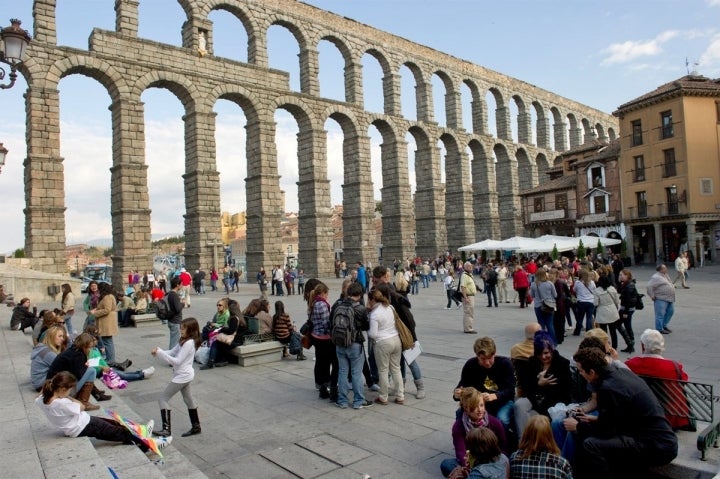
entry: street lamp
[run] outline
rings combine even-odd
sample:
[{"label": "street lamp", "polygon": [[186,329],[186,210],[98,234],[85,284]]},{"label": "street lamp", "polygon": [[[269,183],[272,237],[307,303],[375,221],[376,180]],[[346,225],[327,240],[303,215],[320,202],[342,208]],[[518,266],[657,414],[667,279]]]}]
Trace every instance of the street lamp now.
[{"label": "street lamp", "polygon": [[[0,61],[10,65],[9,84],[0,84],[0,89],[8,89],[13,87],[17,78],[17,67],[22,61],[25,51],[31,40],[31,37],[27,31],[20,28],[21,21],[17,19],[10,19],[11,25],[0,30],[0,40],[2,47],[0,50]],[[0,67],[0,80],[4,79],[6,73],[4,69]]]},{"label": "street lamp", "polygon": [[75,260],[76,258],[76,277],[80,278],[79,265],[79,255],[76,255]]},{"label": "street lamp", "polygon": [[0,173],[2,170],[2,168],[5,164],[6,156],[8,152],[8,150],[4,147],[2,143],[0,143]]}]

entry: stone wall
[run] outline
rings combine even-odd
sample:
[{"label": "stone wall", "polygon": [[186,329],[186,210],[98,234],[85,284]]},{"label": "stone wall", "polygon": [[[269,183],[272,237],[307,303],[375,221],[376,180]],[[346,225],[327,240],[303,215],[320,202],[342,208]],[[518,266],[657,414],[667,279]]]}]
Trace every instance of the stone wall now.
[{"label": "stone wall", "polygon": [[[281,108],[290,112],[298,122],[299,254],[309,275],[330,275],[333,271],[330,189],[327,172],[325,120],[331,117],[340,123],[344,134],[344,254],[347,262],[378,262],[377,251],[382,242],[385,261],[419,254],[428,257],[487,236],[521,234],[518,188],[536,184],[554,150],[563,150],[600,135],[601,140],[613,138],[618,125],[613,117],[524,82],[294,0],[226,0],[222,5],[240,20],[248,35],[248,64],[212,56],[213,25],[207,16],[218,2],[202,0],[178,0],[188,17],[182,28],[182,48],[137,38],[138,0],[115,0],[116,31],[93,30],[87,51],[56,46],[55,0],[34,0],[35,32],[22,73],[27,81],[26,252],[44,271],[61,272],[65,267],[64,174],[59,141],[58,82],[65,76],[78,73],[95,79],[106,88],[112,100],[113,156],[110,188],[116,282],[122,280],[130,269],[148,269],[152,266],[149,197],[144,146],[143,92],[150,87],[168,88],[181,102],[185,111],[185,214],[186,262],[190,270],[211,264],[213,239],[220,237],[219,178],[215,158],[215,115],[212,110],[218,98],[238,103],[247,117],[247,242],[249,271],[282,262],[285,254],[278,234],[282,204],[275,147],[274,111]],[[298,41],[301,92],[290,91],[288,73],[268,69],[267,30],[274,24],[287,27]],[[329,39],[345,58],[345,103],[319,97],[317,44]],[[370,172],[369,125],[375,125],[382,134],[383,204],[384,231],[379,239],[373,228],[374,200]],[[363,111],[362,56],[367,53],[377,58],[383,70],[383,114]],[[416,82],[417,122],[401,117],[399,68],[404,65],[412,71]],[[415,202],[411,199],[405,136],[409,131],[417,141]],[[472,93],[473,131],[463,129],[460,88],[464,83]],[[433,105],[432,74],[440,76],[446,86],[445,105]],[[488,134],[486,92],[494,94],[497,138]],[[518,107],[518,144],[511,138],[510,102]],[[438,139],[446,145],[446,183],[441,183]],[[447,128],[435,123],[433,111],[445,107]],[[537,133],[537,145],[531,144],[533,126]],[[531,125],[531,108],[536,113],[537,125]]]}]

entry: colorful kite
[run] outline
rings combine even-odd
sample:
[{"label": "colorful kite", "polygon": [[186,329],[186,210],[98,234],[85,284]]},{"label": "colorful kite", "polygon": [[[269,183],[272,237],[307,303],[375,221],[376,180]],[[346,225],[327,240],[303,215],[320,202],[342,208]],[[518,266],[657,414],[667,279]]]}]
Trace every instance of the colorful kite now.
[{"label": "colorful kite", "polygon": [[138,424],[130,420],[125,418],[117,413],[108,409],[105,409],[105,413],[110,417],[129,430],[133,435],[139,439],[150,448],[150,450],[162,458],[163,456],[159,448],[155,439],[151,436],[151,432],[145,424]]}]

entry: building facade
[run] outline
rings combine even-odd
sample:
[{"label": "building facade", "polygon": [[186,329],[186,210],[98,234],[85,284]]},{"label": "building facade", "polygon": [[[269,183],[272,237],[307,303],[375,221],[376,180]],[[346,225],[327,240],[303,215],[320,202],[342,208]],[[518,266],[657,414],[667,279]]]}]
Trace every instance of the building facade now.
[{"label": "building facade", "polygon": [[623,194],[623,217],[627,225],[627,243],[631,245],[637,262],[674,261],[679,252],[687,248],[695,260],[715,259],[720,237],[720,196],[716,188],[720,179],[720,79],[713,80],[697,75],[687,75],[622,105],[613,114],[620,119],[620,177]]}]

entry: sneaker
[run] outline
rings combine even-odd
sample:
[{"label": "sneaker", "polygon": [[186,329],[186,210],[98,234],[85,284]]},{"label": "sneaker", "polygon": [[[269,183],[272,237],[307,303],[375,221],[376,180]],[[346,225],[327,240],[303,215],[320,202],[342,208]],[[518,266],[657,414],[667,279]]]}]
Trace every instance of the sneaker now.
[{"label": "sneaker", "polygon": [[450,310],[452,308],[449,306],[444,308],[447,310]]},{"label": "sneaker", "polygon": [[462,303],[458,303],[456,309],[460,309],[462,305]]},{"label": "sneaker", "polygon": [[152,366],[143,370],[142,371],[144,379],[148,379],[149,378],[154,374],[155,370],[156,369]]},{"label": "sneaker", "polygon": [[162,449],[170,445],[173,439],[172,436],[160,436],[156,438],[155,437],[156,444],[159,449]]},{"label": "sneaker", "polygon": [[368,408],[372,406],[373,406],[374,403],[368,400],[364,400],[362,403],[353,405],[353,409],[359,409]]},{"label": "sneaker", "polygon": [[348,407],[348,405],[346,404],[335,402],[335,404],[338,408],[343,409],[347,409]]},{"label": "sneaker", "polygon": [[371,385],[369,389],[372,391],[376,392],[380,391],[380,388],[378,383]]},{"label": "sneaker", "polygon": [[154,420],[150,419],[146,425],[147,435],[146,437],[152,437],[152,432],[154,428]]}]

